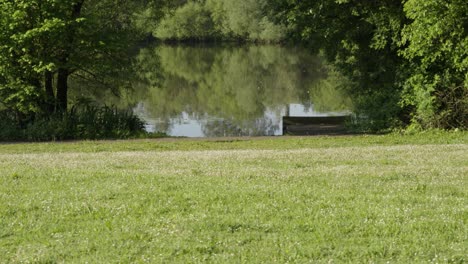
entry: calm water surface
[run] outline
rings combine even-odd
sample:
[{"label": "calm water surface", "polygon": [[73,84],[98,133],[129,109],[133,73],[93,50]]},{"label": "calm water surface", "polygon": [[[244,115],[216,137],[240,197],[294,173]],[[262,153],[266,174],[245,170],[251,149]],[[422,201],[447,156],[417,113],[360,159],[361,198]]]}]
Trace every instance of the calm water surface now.
[{"label": "calm water surface", "polygon": [[146,130],[164,132],[172,136],[201,137],[282,135],[282,116],[316,116],[339,115],[350,112],[351,106],[350,100],[340,92],[341,78],[337,73],[328,71],[320,59],[303,49],[260,45],[223,47],[215,46],[161,46],[143,49],[138,56],[138,74],[143,81],[134,87],[135,93],[131,98],[135,103],[134,112],[147,122]]}]

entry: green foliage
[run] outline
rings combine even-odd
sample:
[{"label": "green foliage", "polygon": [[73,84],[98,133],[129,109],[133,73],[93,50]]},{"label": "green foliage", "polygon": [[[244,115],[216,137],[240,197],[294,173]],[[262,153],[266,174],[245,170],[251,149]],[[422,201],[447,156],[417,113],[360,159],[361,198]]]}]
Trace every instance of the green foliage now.
[{"label": "green foliage", "polygon": [[414,119],[424,127],[436,127],[451,128],[455,127],[468,128],[468,14],[468,6],[465,1],[455,0],[444,2],[431,0],[425,1],[423,5],[418,1],[410,0],[405,3],[404,10],[411,22],[406,25],[402,33],[402,44],[405,48],[400,53],[411,62],[411,67],[414,69],[406,84],[406,95],[404,103],[416,107]]},{"label": "green foliage", "polygon": [[165,40],[210,40],[214,39],[231,40],[264,41],[262,42],[278,42],[284,39],[286,31],[284,27],[273,23],[265,11],[267,2],[266,0],[244,0],[240,1],[220,0],[207,0],[205,1],[182,1],[178,4],[173,4],[173,10],[168,12],[160,24],[156,26],[154,33],[155,37]]},{"label": "green foliage", "polygon": [[394,85],[400,81],[401,60],[396,53],[399,30],[403,18],[398,11],[400,7],[397,1],[338,1],[330,0],[328,1],[272,1],[271,5],[277,8],[279,19],[292,29],[292,37],[298,40],[307,42],[311,50],[322,51],[327,60],[333,63],[336,69],[346,76],[348,80],[346,87],[347,91],[353,99],[356,112],[366,124],[366,129],[377,130],[396,125],[405,114],[398,105],[402,88]]},{"label": "green foliage", "polygon": [[314,105],[315,110],[323,112],[345,111],[349,111],[354,109],[353,103],[353,99],[348,96],[345,96],[347,87],[351,85],[349,80],[340,74],[340,72],[332,67],[330,64],[327,68],[327,76],[318,80],[317,82],[313,83],[311,88],[309,90],[310,98]]},{"label": "green foliage", "polygon": [[101,1],[69,0],[62,1],[48,0],[22,0],[20,1],[0,1],[0,103],[9,108],[24,114],[35,113],[42,111],[51,112],[50,105],[57,110],[66,109],[68,96],[68,80],[69,76],[95,81],[105,87],[114,85],[105,85],[110,76],[116,76],[125,71],[130,63],[129,49],[140,38],[140,34],[134,27],[133,14],[138,6],[138,1],[109,0]]},{"label": "green foliage", "polygon": [[44,65],[38,65],[37,61],[31,51],[36,48],[35,43],[31,41],[34,37],[40,34],[49,28],[53,27],[54,21],[48,21],[44,30],[31,30],[32,26],[32,22],[29,16],[34,16],[34,6],[32,2],[24,1],[0,1],[0,103],[9,108],[13,108],[23,113],[27,113],[38,109],[38,100],[41,96],[40,88],[36,86],[39,82],[40,76],[37,72]]},{"label": "green foliage", "polygon": [[136,137],[145,135],[143,122],[129,110],[128,111],[120,110],[114,107],[99,107],[88,104],[74,107],[65,113],[57,113],[47,116],[38,116],[28,122],[23,122],[22,126],[17,125],[16,117],[12,111],[0,111],[0,141],[36,141],[90,139],[120,139]]},{"label": "green foliage", "polygon": [[179,8],[172,14],[168,14],[161,22],[155,30],[155,36],[162,39],[192,40],[212,39],[217,37],[217,33],[214,27],[214,25],[209,12],[203,4],[199,2],[189,2]]},{"label": "green foliage", "polygon": [[[130,55],[139,40],[144,39],[144,33],[152,32],[161,39],[189,40],[237,40],[279,42],[288,39],[306,43],[312,51],[322,51],[324,55],[346,79],[347,93],[355,99],[354,105],[357,114],[366,124],[367,129],[376,130],[413,124],[422,128],[468,128],[468,39],[467,35],[468,7],[464,0],[426,0],[385,0],[379,1],[333,0],[306,1],[296,0],[180,0],[176,1],[162,0],[140,1],[108,0],[97,1],[81,0],[0,0],[0,107],[10,110],[19,126],[39,115],[67,110],[69,88],[75,90],[84,85],[94,89],[110,88],[117,94],[120,87],[129,86],[126,80],[132,61]],[[244,90],[238,93],[243,100],[255,100]],[[246,112],[253,113],[258,110],[247,108],[253,104],[244,103]]]},{"label": "green foliage", "polygon": [[[122,120],[132,120],[121,113],[110,114],[117,110],[92,109],[88,112],[72,110],[67,112],[69,89],[77,90],[83,86],[100,90],[111,90],[115,94],[119,93],[119,88],[127,86],[132,77],[130,69],[132,62],[131,50],[143,36],[136,26],[136,21],[143,4],[151,2],[151,7],[161,1],[134,1],[112,0],[97,1],[79,0],[33,0],[7,1],[0,1],[0,104],[16,117],[8,120],[15,123],[10,125],[21,127],[26,123],[32,122],[19,139],[35,140],[79,138],[127,137],[125,130],[120,127]],[[89,126],[81,133],[75,124],[90,126],[93,124],[84,120],[74,120],[93,114],[110,118],[109,122],[115,122],[115,132],[110,132],[109,123],[96,123],[96,128],[103,132],[91,131]],[[129,131],[133,131],[132,125],[127,123]],[[123,117],[121,120],[112,117]]]},{"label": "green foliage", "polygon": [[400,1],[389,0],[379,1],[366,1],[348,0],[294,1],[277,0],[270,2],[270,6],[277,11],[278,20],[286,24],[292,31],[294,38],[308,43],[315,50],[322,50],[326,56],[352,83],[349,87],[349,91],[356,99],[355,106],[373,130],[416,123],[424,127],[452,128],[457,127],[466,128],[468,120],[467,56],[468,52],[467,21],[467,1],[459,0],[442,1],[432,0],[422,2],[418,0]]},{"label": "green foliage", "polygon": [[[248,0],[236,1],[222,0],[218,6],[216,6],[222,10],[218,12],[224,12],[224,20],[220,19],[218,20],[226,35],[248,40],[255,41],[277,42],[283,40],[286,32],[282,26],[273,24],[265,11],[267,2],[266,0]],[[214,0],[208,0],[207,5],[213,5]]]},{"label": "green foliage", "polygon": [[17,120],[17,116],[11,111],[10,111],[3,109],[4,110],[0,110],[0,141],[16,139],[18,136],[19,138],[18,131]]}]

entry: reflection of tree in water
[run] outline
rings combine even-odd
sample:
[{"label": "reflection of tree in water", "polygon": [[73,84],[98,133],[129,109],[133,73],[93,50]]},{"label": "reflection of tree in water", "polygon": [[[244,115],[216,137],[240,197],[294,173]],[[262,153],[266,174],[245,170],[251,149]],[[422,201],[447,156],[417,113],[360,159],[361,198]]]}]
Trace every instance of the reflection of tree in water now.
[{"label": "reflection of tree in water", "polygon": [[278,125],[273,124],[271,119],[258,118],[254,120],[244,120],[239,123],[238,121],[229,119],[208,121],[207,123],[202,125],[202,131],[206,137],[215,137],[238,136],[261,136],[266,135],[268,136],[275,135],[275,131],[279,129]]},{"label": "reflection of tree in water", "polygon": [[[153,54],[155,60],[159,55],[162,74],[162,81],[158,83],[150,82],[146,89],[145,104],[149,112],[156,116],[166,115],[177,116],[183,111],[191,111],[203,114],[207,113],[214,116],[226,118],[256,118],[262,116],[266,107],[282,105],[292,102],[304,101],[307,97],[307,90],[310,84],[324,75],[320,61],[314,56],[290,49],[274,46],[214,47],[163,46],[156,48]],[[153,80],[152,72],[141,72],[145,79]],[[150,52],[141,53],[149,57]],[[148,57],[142,60],[148,63]]]},{"label": "reflection of tree in water", "polygon": [[[232,135],[246,134],[253,135],[273,134],[274,130],[264,117],[266,109],[273,109],[293,103],[307,103],[310,99],[310,88],[316,83],[327,75],[320,59],[302,50],[275,46],[238,46],[234,47],[174,46],[158,46],[152,50],[149,48],[142,50],[138,59],[143,64],[140,68],[140,76],[144,81],[142,87],[138,88],[141,98],[149,115],[155,118],[169,119],[180,118],[182,111],[192,116],[220,118],[227,121],[210,122],[204,125],[203,130],[207,136],[214,136],[223,134]],[[146,65],[159,65],[160,70],[155,69]]]},{"label": "reflection of tree in water", "polygon": [[155,128],[155,132],[166,132],[171,130],[173,126],[173,124],[171,121],[171,119],[166,117],[159,120],[160,121],[154,124],[155,125],[154,130]]},{"label": "reflection of tree in water", "polygon": [[[133,89],[119,89],[119,97],[113,96],[110,90],[94,84],[84,84],[75,79],[71,79],[71,85],[76,87],[70,97],[71,99],[85,97],[110,105],[116,105],[121,108],[134,107],[141,102],[144,106],[140,115],[153,124],[156,119],[157,131],[170,131],[178,120],[182,120],[182,112],[186,113],[192,118],[200,121],[206,134],[220,134],[213,123],[206,124],[208,119],[219,119],[228,120],[225,125],[230,134],[235,134],[236,128],[241,129],[239,133],[256,134],[269,129],[267,124],[261,124],[267,110],[276,109],[270,114],[279,119],[283,113],[277,109],[284,109],[291,103],[300,103],[307,105],[312,100],[315,110],[330,111],[349,109],[347,100],[343,100],[340,89],[347,84],[340,74],[325,67],[320,59],[302,49],[263,45],[237,46],[163,46],[141,48],[132,71],[129,65],[125,83],[131,83]],[[115,87],[123,87],[116,84],[122,83],[122,76],[116,76]]]}]

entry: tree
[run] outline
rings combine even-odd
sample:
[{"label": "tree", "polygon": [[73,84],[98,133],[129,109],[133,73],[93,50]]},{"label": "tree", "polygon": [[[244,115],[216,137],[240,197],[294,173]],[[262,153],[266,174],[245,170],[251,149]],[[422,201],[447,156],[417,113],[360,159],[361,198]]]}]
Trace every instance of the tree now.
[{"label": "tree", "polygon": [[266,8],[267,0],[243,0],[239,1],[223,0],[209,0],[195,1],[176,1],[172,2],[169,9],[165,12],[165,16],[161,23],[154,25],[154,36],[164,40],[192,40],[203,41],[215,39],[218,40],[238,40],[272,42],[278,42],[283,39],[286,31],[284,27],[273,23],[266,12]]},{"label": "tree", "polygon": [[427,0],[422,4],[418,1],[410,0],[405,3],[404,8],[405,13],[411,22],[406,25],[402,32],[402,56],[411,62],[412,73],[406,82],[405,89],[406,94],[403,103],[415,107],[414,121],[425,127],[442,127],[446,128],[461,127],[468,128],[468,6],[466,1],[460,0],[443,1]]},{"label": "tree", "polygon": [[369,129],[375,130],[394,126],[402,121],[406,121],[407,111],[398,105],[402,88],[397,85],[402,77],[403,59],[398,54],[399,33],[405,20],[401,2],[392,0],[374,1],[342,0],[296,1],[288,1],[278,0],[270,2],[270,6],[275,9],[278,16],[278,21],[285,23],[292,33],[291,38],[304,42],[315,52],[321,51],[329,62],[333,63],[337,69],[349,79],[348,92],[353,97],[356,110],[363,119]]},{"label": "tree", "polygon": [[154,33],[158,38],[167,39],[190,40],[205,40],[219,37],[215,29],[213,21],[208,10],[203,3],[197,2],[188,2],[178,8],[173,12],[168,13],[161,23],[157,25]]},{"label": "tree", "polygon": [[95,1],[79,0],[0,0],[0,103],[9,108],[24,114],[42,111],[49,112],[54,111],[66,111],[68,103],[69,79],[73,77],[88,79],[105,84],[108,75],[116,75],[116,71],[123,70],[129,63],[130,56],[128,56],[130,48],[140,36],[133,24],[134,13],[142,2],[138,1],[110,0]]},{"label": "tree", "polygon": [[313,49],[322,51],[329,60],[354,83],[349,89],[356,99],[355,106],[363,112],[371,127],[378,129],[392,127],[399,124],[418,124],[424,127],[438,127],[442,128],[467,127],[468,113],[467,100],[467,45],[468,5],[462,0],[437,1],[401,0],[366,1],[350,0],[326,0],[310,1],[288,0],[271,0],[269,5],[278,14],[277,19],[291,29],[292,35],[295,39],[305,42]]}]

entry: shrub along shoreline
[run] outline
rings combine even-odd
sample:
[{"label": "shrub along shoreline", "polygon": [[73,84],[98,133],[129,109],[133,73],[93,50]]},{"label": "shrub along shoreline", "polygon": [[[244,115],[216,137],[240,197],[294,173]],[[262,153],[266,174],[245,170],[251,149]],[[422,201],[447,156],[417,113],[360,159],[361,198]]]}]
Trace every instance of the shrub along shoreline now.
[{"label": "shrub along shoreline", "polygon": [[123,139],[160,136],[164,134],[152,134],[145,131],[144,127],[145,123],[130,110],[122,110],[112,106],[77,105],[64,113],[59,112],[48,115],[41,115],[37,114],[25,120],[20,120],[19,116],[13,112],[9,111],[0,111],[0,141],[52,141],[75,140]]}]

